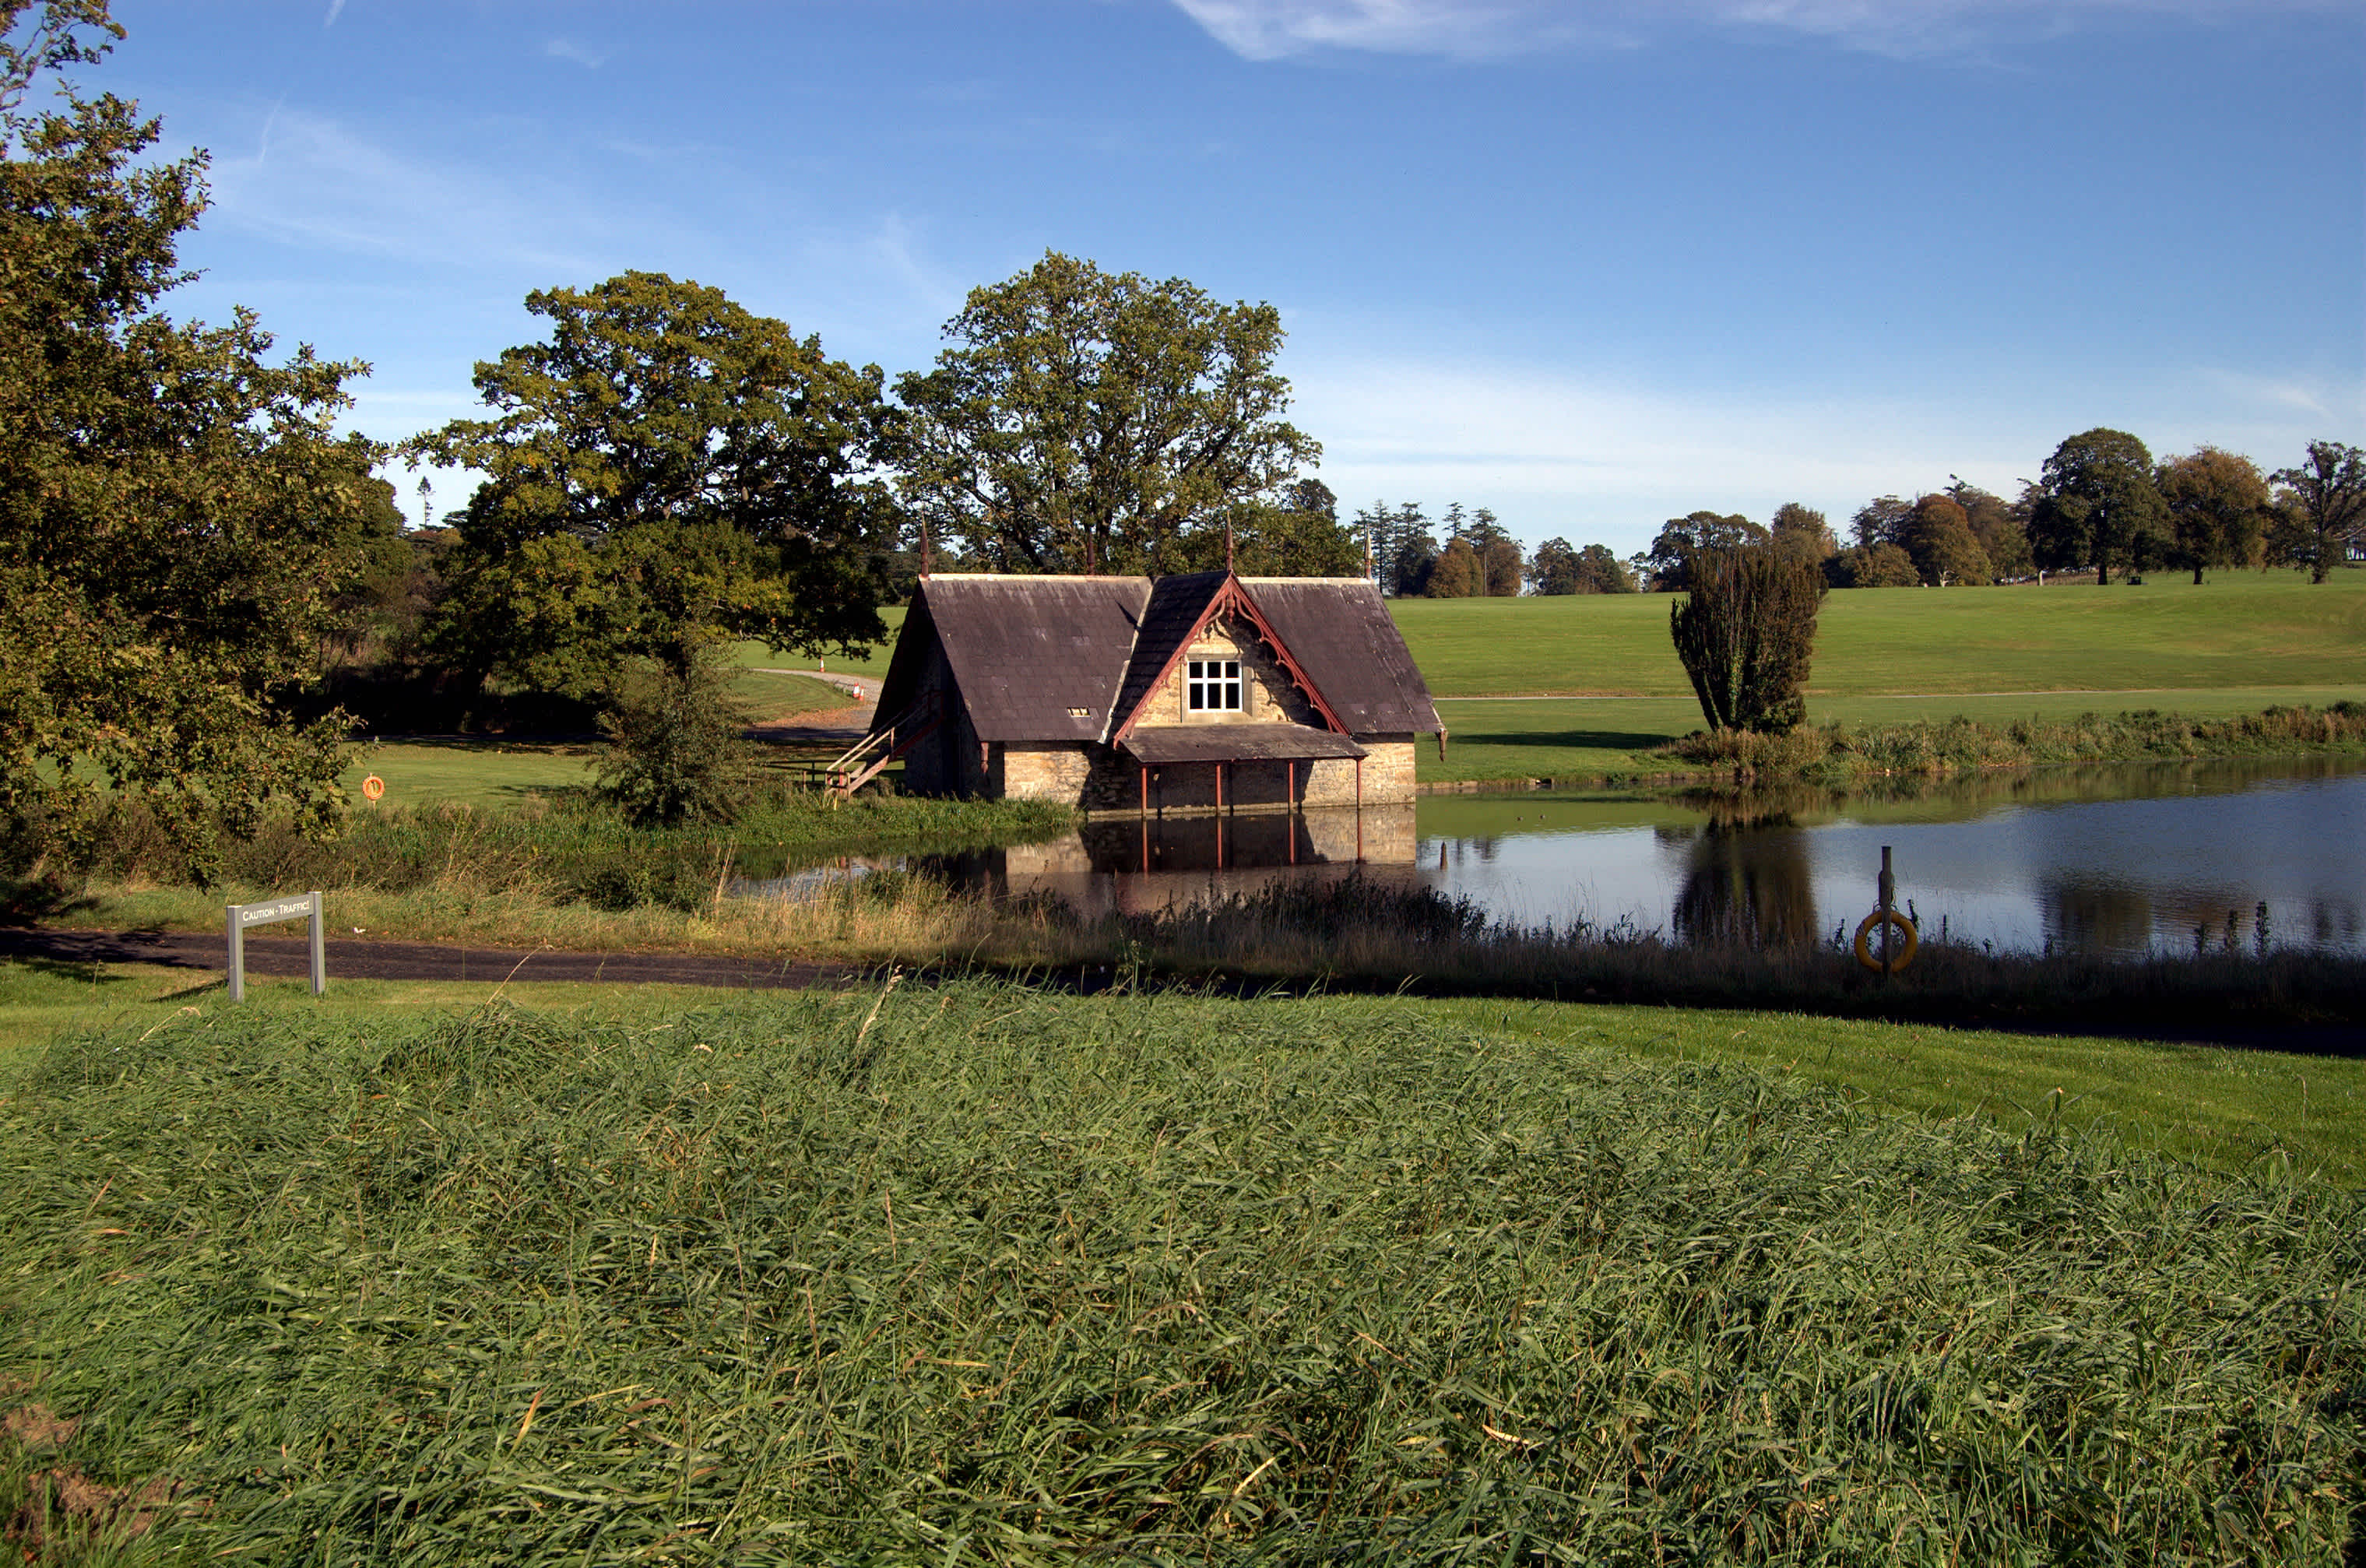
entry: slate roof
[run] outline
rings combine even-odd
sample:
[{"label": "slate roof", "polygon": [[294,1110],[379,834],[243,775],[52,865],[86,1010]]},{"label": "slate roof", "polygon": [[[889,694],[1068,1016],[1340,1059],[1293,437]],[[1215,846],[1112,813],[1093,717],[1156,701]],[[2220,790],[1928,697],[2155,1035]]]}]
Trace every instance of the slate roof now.
[{"label": "slate roof", "polygon": [[1243,587],[1351,733],[1435,733],[1442,728],[1426,684],[1396,627],[1377,586],[1364,579],[1243,579]]},{"label": "slate roof", "polygon": [[893,722],[918,693],[930,637],[941,645],[978,738],[992,741],[1098,740],[1102,737],[1132,651],[1138,620],[1151,590],[1151,580],[1136,577],[947,575],[933,575],[919,585],[882,687],[874,726]]},{"label": "slate roof", "polygon": [[1322,728],[1289,723],[1257,722],[1229,725],[1142,726],[1131,731],[1121,747],[1143,764],[1155,765],[1196,761],[1270,761],[1364,757],[1368,750],[1346,736]]},{"label": "slate roof", "polygon": [[[1228,580],[1236,581],[1349,733],[1435,733],[1441,728],[1427,689],[1374,585],[1361,579],[1234,579],[1220,571],[1160,578],[937,574],[922,580],[879,695],[877,724],[891,722],[917,695],[931,644],[941,646],[979,739],[992,741],[1103,740],[1138,706]],[[1226,737],[1227,756],[1245,757],[1244,731],[1303,728],[1248,724],[1197,727]],[[1271,752],[1271,756],[1359,754],[1349,751]]]}]

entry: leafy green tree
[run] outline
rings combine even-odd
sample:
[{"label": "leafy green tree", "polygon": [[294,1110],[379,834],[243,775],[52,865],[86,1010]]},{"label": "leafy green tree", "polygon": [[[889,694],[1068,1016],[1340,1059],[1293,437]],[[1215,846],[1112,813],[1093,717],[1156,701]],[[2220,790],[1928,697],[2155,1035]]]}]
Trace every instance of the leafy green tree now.
[{"label": "leafy green tree", "polygon": [[1166,572],[1182,561],[1189,535],[1221,530],[1230,510],[1253,502],[1277,502],[1279,492],[1320,455],[1320,446],[1286,422],[1290,385],[1272,367],[1284,333],[1272,305],[1222,305],[1182,278],[1155,282],[1051,252],[1025,274],[975,290],[943,333],[952,341],[930,371],[899,376],[896,394],[908,413],[898,484],[905,502],[938,533],[998,570],[1032,572]]},{"label": "leafy green tree", "polygon": [[1663,592],[1689,588],[1692,558],[1707,551],[1737,549],[1769,542],[1769,531],[1741,514],[1718,514],[1704,510],[1665,523],[1646,554],[1653,590]]},{"label": "leafy green tree", "polygon": [[2166,559],[2169,547],[2167,509],[2155,484],[2151,457],[2141,439],[2124,432],[2101,427],[2067,438],[2045,462],[2028,533],[2038,565],[2057,570],[2094,565],[2100,583],[2107,584],[2115,565],[2141,573],[2147,564]]},{"label": "leafy green tree", "polygon": [[1527,570],[1534,591],[1540,594],[1632,593],[1636,587],[1624,564],[1606,547],[1594,543],[1581,550],[1572,548],[1564,539],[1553,538],[1540,544]]},{"label": "leafy green tree", "polygon": [[1337,522],[1335,495],[1319,480],[1301,479],[1285,488],[1279,504],[1252,500],[1231,508],[1227,515],[1232,531],[1229,541],[1221,528],[1203,528],[1186,535],[1177,547],[1176,565],[1185,570],[1216,570],[1226,565],[1228,548],[1234,570],[1244,576],[1290,577],[1360,577],[1364,565],[1361,537]]},{"label": "leafy green tree", "polygon": [[697,649],[686,669],[644,656],[630,658],[613,683],[600,721],[608,743],[595,766],[601,794],[637,826],[661,826],[691,821],[730,821],[738,817],[754,772],[751,748],[742,736],[749,716],[732,697],[730,687],[738,671],[724,646],[709,644]]},{"label": "leafy green tree", "polygon": [[1786,558],[1818,567],[1836,553],[1839,547],[1824,514],[1797,502],[1786,502],[1778,508],[1772,518],[1771,534],[1774,544]]},{"label": "leafy green tree", "polygon": [[355,481],[377,456],[366,442],[338,440],[330,425],[361,365],[321,361],[308,346],[273,364],[271,336],[242,308],[225,328],[175,322],[162,311],[163,297],[185,279],[176,247],[206,207],[205,154],[146,164],[159,124],[111,93],[87,98],[57,73],[98,62],[123,33],[102,0],[61,0],[42,7],[0,3],[0,808],[22,853],[37,848],[36,822],[70,845],[88,839],[113,792],[145,802],[206,870],[218,832],[250,833],[272,802],[285,802],[309,829],[325,831],[342,813],[343,718],[299,722],[291,699],[314,675],[348,571],[342,557],[366,502]]},{"label": "leafy green tree", "polygon": [[1493,535],[1478,547],[1485,594],[1492,596],[1517,596],[1526,572],[1523,553],[1516,541],[1495,527],[1493,514],[1482,508],[1477,515],[1482,525],[1487,526]]},{"label": "leafy green tree", "polygon": [[1910,503],[1895,495],[1883,495],[1873,500],[1852,516],[1852,533],[1855,546],[1863,549],[1884,544],[1903,547],[1912,509]]},{"label": "leafy green tree", "polygon": [[1671,626],[1673,643],[1711,728],[1781,731],[1795,728],[1805,716],[1804,690],[1809,670],[1817,616],[1827,585],[1815,567],[1785,559],[1768,540],[1741,546],[1706,547],[1695,553],[1686,567],[1687,595],[1672,607]]},{"label": "leafy green tree", "polygon": [[2169,513],[2174,542],[2173,564],[2191,570],[2196,586],[2203,582],[2205,570],[2257,563],[2261,551],[2265,530],[2272,511],[2269,485],[2250,458],[2205,445],[2188,456],[2163,459],[2156,481]]},{"label": "leafy green tree", "polygon": [[886,447],[889,424],[877,368],[852,369],[776,320],[752,315],[714,288],[633,271],[588,289],[557,288],[528,295],[527,310],[551,321],[550,340],[513,348],[476,367],[476,385],[496,417],[452,423],[411,443],[416,455],[488,474],[461,515],[444,645],[465,669],[581,698],[607,692],[629,658],[659,660],[688,692],[700,649],[722,637],[760,637],[784,652],[851,651],[884,635],[875,609],[884,591],[883,552],[895,535],[892,502],[872,471]]},{"label": "leafy green tree", "polygon": [[1988,558],[1973,534],[1964,509],[1944,493],[1919,497],[1910,514],[1903,544],[1922,583],[1937,586],[1985,585],[1990,579]]},{"label": "leafy green tree", "polygon": [[1577,567],[1578,592],[1628,593],[1636,592],[1636,583],[1626,565],[1606,547],[1597,543],[1589,545],[1579,552]]},{"label": "leafy green tree", "polygon": [[1527,577],[1532,592],[1540,595],[1567,595],[1577,593],[1578,553],[1564,538],[1553,537],[1541,542],[1528,560]]},{"label": "leafy green tree", "polygon": [[1919,585],[1921,579],[1912,559],[1901,547],[1885,542],[1877,542],[1868,546],[1855,546],[1842,551],[1824,563],[1824,575],[1830,585],[1842,589],[1910,587]]},{"label": "leafy green tree", "polygon": [[2330,440],[2309,443],[2306,464],[2277,471],[2274,480],[2289,493],[2286,555],[2310,571],[2312,583],[2325,583],[2333,566],[2342,559],[2349,547],[2366,537],[2366,450]]}]

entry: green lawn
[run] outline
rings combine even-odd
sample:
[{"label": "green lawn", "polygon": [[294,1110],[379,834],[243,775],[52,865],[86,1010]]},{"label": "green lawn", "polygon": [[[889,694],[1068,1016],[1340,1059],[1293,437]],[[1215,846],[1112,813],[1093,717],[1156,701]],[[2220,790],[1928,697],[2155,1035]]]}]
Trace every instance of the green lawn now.
[{"label": "green lawn", "polygon": [[906,614],[904,605],[883,606],[878,613],[887,628],[887,637],[852,660],[835,653],[818,660],[809,656],[781,653],[760,640],[747,640],[734,644],[734,656],[741,665],[760,669],[811,670],[817,667],[829,673],[841,672],[884,677]]},{"label": "green lawn", "polygon": [[[2145,584],[1834,592],[1823,602],[1810,698],[2067,690],[2122,693],[2335,687],[2352,696],[2366,693],[2366,570],[2345,570],[2317,587],[2293,572],[2221,574],[2201,587],[2170,575],[2154,575]],[[1442,696],[1523,694],[1689,697],[1689,687],[1670,645],[1668,595],[1393,601],[1391,606],[1434,694]],[[1917,716],[1944,716],[1959,707],[1952,703]],[[2167,701],[2118,705],[2189,706]]]},{"label": "green lawn", "polygon": [[[89,1030],[156,1030],[231,1011],[220,974],[159,965],[59,963],[0,958],[0,1099],[10,1077],[60,1036]],[[480,983],[341,980],[332,973],[328,991],[315,998],[301,978],[249,976],[247,1006],[273,1015],[346,1021],[461,1013],[483,1005],[496,988]],[[515,983],[498,987],[504,1000],[556,1015],[594,1014],[603,1019],[654,1017],[736,996],[738,992],[674,986]]]},{"label": "green lawn", "polygon": [[433,737],[382,743],[366,748],[340,778],[357,813],[372,809],[359,789],[366,777],[376,775],[385,784],[384,806],[416,806],[450,803],[484,807],[514,804],[535,793],[588,786],[592,781],[590,765],[597,748],[587,744],[541,742],[468,737]]},{"label": "green lawn", "polygon": [[[513,804],[535,793],[584,787],[592,782],[590,765],[599,748],[585,742],[454,736],[407,738],[369,746],[340,778],[357,811],[370,809],[359,788],[366,777],[376,775],[387,785],[383,804],[413,806],[452,803],[486,807]],[[734,682],[734,694],[757,724],[794,723],[815,714],[846,709],[851,701],[840,688],[802,675],[765,673],[750,670]]]}]

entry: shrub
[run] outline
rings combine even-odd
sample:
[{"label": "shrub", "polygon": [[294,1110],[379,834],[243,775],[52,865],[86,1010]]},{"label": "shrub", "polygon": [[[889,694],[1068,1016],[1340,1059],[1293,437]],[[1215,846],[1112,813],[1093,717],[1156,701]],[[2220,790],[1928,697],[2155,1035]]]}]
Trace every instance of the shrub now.
[{"label": "shrub", "polygon": [[669,826],[689,821],[727,822],[736,818],[750,778],[751,754],[742,735],[749,719],[728,695],[732,671],[719,648],[701,649],[684,669],[650,660],[633,660],[613,687],[608,709],[600,720],[609,746],[598,764],[600,793],[637,826]]},{"label": "shrub", "polygon": [[1815,567],[1786,559],[1769,545],[1698,550],[1688,563],[1689,593],[1671,610],[1673,642],[1712,728],[1787,732],[1805,718],[1804,696],[1817,616],[1826,587]]}]

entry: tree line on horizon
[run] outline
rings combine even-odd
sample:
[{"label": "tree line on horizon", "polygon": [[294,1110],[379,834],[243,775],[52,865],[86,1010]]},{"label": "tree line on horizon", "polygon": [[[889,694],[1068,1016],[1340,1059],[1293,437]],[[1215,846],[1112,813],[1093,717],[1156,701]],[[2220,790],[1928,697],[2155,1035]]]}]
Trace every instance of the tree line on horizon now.
[{"label": "tree line on horizon", "polygon": [[2164,570],[2190,572],[2198,585],[2211,570],[2293,568],[2318,582],[2366,544],[2366,451],[2334,440],[2311,442],[2302,463],[2265,475],[2252,458],[2210,445],[2156,462],[2138,436],[2099,427],[2065,439],[2012,502],[1961,479],[1908,500],[1892,493],[1875,498],[1851,516],[1849,542],[1843,546],[1821,513],[1793,502],[1778,508],[1767,527],[1741,515],[1701,511],[1668,522],[1632,564],[1644,585],[1664,591],[1686,588],[1690,559],[1702,548],[1766,547],[1784,558],[1817,567],[1831,588],[1970,586],[2028,581],[2048,572],[2093,573],[2100,584]]}]

